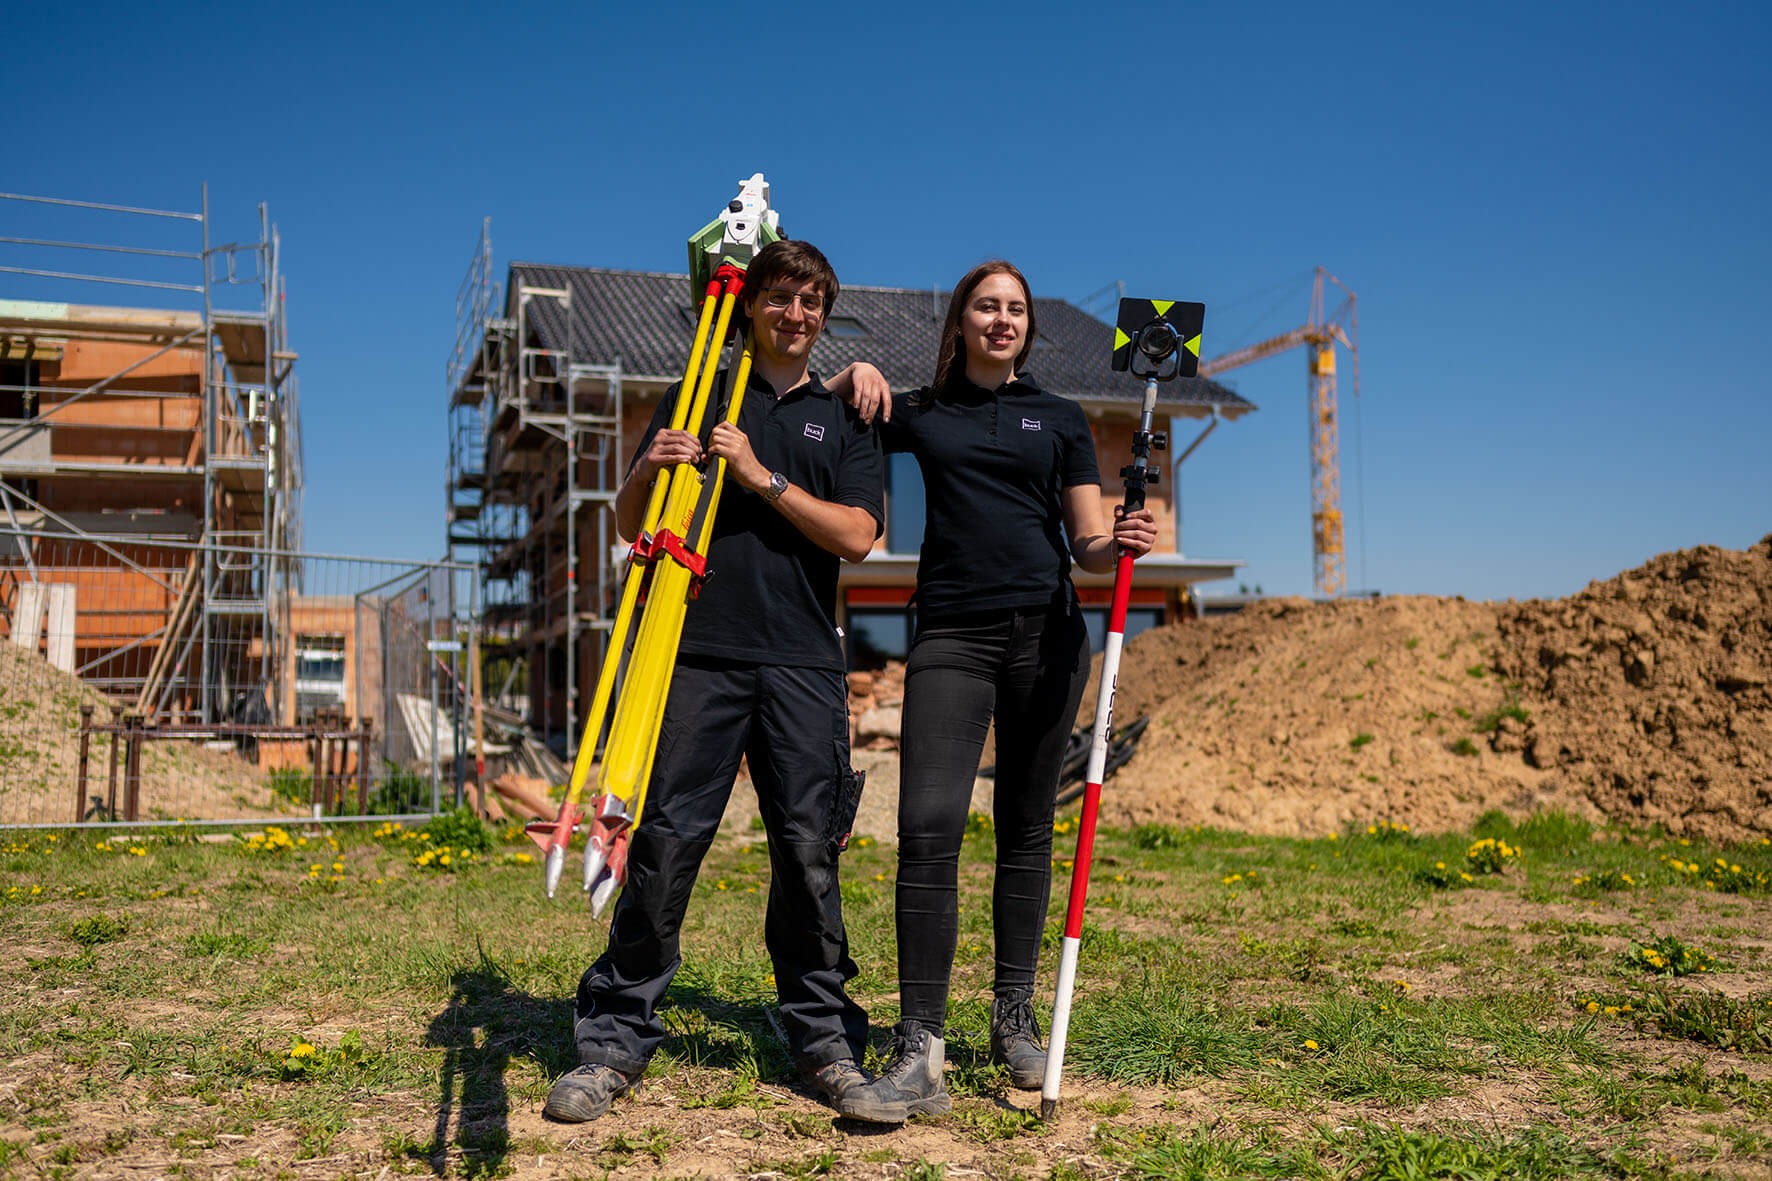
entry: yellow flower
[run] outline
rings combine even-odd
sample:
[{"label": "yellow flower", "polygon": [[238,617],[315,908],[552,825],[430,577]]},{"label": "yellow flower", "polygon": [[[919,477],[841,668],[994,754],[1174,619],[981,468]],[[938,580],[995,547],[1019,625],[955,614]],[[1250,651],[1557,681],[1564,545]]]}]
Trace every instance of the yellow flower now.
[{"label": "yellow flower", "polygon": [[300,1059],[314,1056],[317,1052],[316,1047],[306,1042],[298,1042],[289,1052],[289,1057],[293,1059]]},{"label": "yellow flower", "polygon": [[1591,1014],[1598,1013],[1601,1007],[1597,1001],[1589,1000],[1584,1007],[1587,1012]]},{"label": "yellow flower", "polygon": [[1302,1044],[1305,1049],[1315,1051],[1319,1049],[1318,1043],[1314,1040],[1306,1039]]},{"label": "yellow flower", "polygon": [[520,852],[515,855],[515,860],[521,864],[529,864],[533,863],[533,856],[525,852]]}]

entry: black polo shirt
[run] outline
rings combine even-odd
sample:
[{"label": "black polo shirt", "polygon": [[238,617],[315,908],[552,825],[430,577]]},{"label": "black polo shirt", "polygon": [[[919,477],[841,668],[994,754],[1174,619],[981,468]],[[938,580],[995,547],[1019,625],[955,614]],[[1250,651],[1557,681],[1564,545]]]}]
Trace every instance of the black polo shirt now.
[{"label": "black polo shirt", "polygon": [[892,417],[880,430],[886,450],[909,452],[917,459],[925,486],[926,521],[919,561],[917,603],[925,617],[1069,602],[1071,557],[1063,535],[1062,489],[1100,483],[1093,438],[1082,410],[1074,401],[1043,391],[1026,376],[988,391],[959,376],[935,397],[926,390],[894,397]]},{"label": "black polo shirt", "polygon": [[[727,474],[708,552],[708,577],[698,598],[689,604],[679,651],[754,664],[845,669],[845,651],[835,629],[839,557],[811,542],[773,506],[733,481]],[[884,516],[882,464],[876,433],[846,404],[832,395],[815,376],[779,399],[768,382],[753,374],[737,421],[761,464],[822,501],[866,509],[875,519],[877,537]],[[646,451],[657,431],[669,425],[679,386],[673,385],[664,395],[634,455]],[[701,433],[704,445],[723,415],[710,413]],[[716,379],[713,398],[717,399],[726,379],[723,371]]]}]

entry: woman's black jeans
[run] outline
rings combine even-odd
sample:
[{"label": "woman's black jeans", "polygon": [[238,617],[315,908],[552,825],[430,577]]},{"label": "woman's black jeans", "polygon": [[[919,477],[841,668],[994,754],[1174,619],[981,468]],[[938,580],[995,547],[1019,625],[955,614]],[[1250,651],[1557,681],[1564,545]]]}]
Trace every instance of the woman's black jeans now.
[{"label": "woman's black jeans", "polygon": [[1033,992],[1050,888],[1053,807],[1063,756],[1089,670],[1089,639],[1079,611],[1074,606],[1013,610],[921,621],[907,664],[903,713],[896,910],[902,1016],[940,1035],[945,1023],[950,977],[957,938],[957,869],[974,779],[993,715],[996,722],[994,816],[996,859],[993,899],[996,997],[1019,998]]}]

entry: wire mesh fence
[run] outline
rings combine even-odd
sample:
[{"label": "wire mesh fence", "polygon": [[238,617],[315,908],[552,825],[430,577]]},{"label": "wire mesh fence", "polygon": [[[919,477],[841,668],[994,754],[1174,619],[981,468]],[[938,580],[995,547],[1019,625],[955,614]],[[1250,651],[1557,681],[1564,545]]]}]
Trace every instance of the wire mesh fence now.
[{"label": "wire mesh fence", "polygon": [[321,815],[364,818],[431,813],[456,802],[468,759],[469,681],[463,639],[476,624],[475,581],[469,566],[298,553],[144,535],[59,532],[24,522],[0,524],[0,826],[258,821]]}]

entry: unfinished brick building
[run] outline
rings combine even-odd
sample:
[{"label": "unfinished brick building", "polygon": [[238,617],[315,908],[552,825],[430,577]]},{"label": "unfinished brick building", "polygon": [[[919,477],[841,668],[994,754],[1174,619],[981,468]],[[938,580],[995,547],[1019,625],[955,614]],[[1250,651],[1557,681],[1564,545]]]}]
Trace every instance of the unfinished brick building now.
[{"label": "unfinished brick building", "polygon": [[[45,655],[121,703],[166,719],[221,721],[244,691],[263,691],[280,714],[294,704],[282,634],[299,583],[292,552],[300,549],[301,434],[293,352],[287,344],[278,236],[260,205],[255,242],[213,243],[206,191],[200,212],[180,212],[11,195],[0,196],[7,255],[0,313],[0,635]],[[160,306],[116,306],[119,300],[145,292]]]}]

